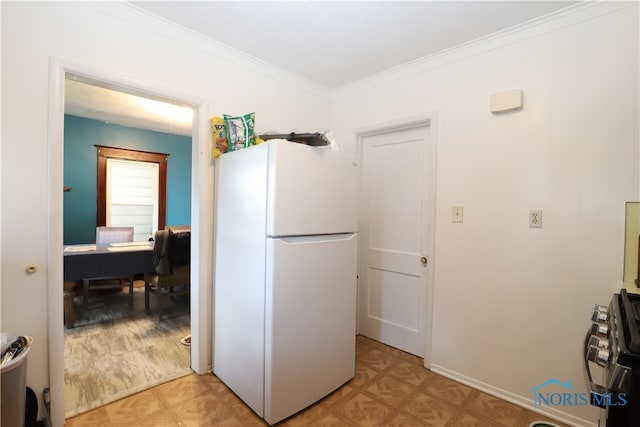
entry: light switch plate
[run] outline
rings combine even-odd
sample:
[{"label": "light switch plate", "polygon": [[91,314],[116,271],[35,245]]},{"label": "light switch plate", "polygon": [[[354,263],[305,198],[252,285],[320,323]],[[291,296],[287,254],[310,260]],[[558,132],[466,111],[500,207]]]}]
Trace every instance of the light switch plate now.
[{"label": "light switch plate", "polygon": [[453,206],[452,209],[452,222],[455,223],[462,223],[463,221],[463,207],[461,206]]}]

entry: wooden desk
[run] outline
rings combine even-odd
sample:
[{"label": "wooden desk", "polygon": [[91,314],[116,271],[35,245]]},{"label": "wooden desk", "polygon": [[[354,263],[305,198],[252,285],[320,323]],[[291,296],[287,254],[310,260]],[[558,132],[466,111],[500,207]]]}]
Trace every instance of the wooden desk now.
[{"label": "wooden desk", "polygon": [[128,246],[112,247],[105,249],[96,249],[95,245],[73,245],[65,246],[63,254],[64,268],[64,309],[65,323],[68,328],[73,327],[74,319],[74,310],[73,301],[75,294],[74,289],[78,280],[107,278],[124,277],[151,272],[155,272],[153,243],[146,243],[142,242],[140,246]]}]

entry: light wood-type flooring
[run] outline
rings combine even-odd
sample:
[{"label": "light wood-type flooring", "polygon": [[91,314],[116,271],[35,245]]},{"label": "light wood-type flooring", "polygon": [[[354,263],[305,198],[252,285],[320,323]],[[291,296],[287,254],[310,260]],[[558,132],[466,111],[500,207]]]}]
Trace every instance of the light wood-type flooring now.
[{"label": "light wood-type flooring", "polygon": [[146,312],[144,306],[144,282],[137,280],[134,292],[134,305],[129,306],[128,291],[91,296],[84,307],[82,297],[75,297],[75,323],[73,328],[65,329],[64,347],[65,357],[65,413],[68,418],[190,373],[190,348],[181,344],[181,339],[190,332],[189,296],[182,296],[170,301],[170,306],[165,312],[165,319],[158,321],[157,301],[152,295],[150,311]]},{"label": "light wood-type flooring", "polygon": [[[356,375],[352,380],[322,400],[278,424],[286,427],[309,426],[421,426],[444,427],[529,427],[533,421],[549,420],[542,416],[431,372],[423,367],[421,359],[364,337],[358,335],[356,351]],[[163,427],[186,426],[262,426],[267,425],[213,374],[199,376],[193,373],[67,420],[67,427],[117,427],[150,426]]]}]

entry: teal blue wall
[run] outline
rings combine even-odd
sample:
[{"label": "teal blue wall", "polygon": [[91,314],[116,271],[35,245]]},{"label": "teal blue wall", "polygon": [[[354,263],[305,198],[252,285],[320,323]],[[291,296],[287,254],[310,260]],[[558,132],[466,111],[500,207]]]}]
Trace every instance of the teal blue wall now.
[{"label": "teal blue wall", "polygon": [[97,207],[97,150],[95,145],[100,145],[170,154],[167,169],[167,204],[166,221],[167,225],[190,225],[191,163],[191,137],[181,136],[121,126],[69,115],[65,115],[64,130],[64,186],[73,188],[64,194],[64,244],[91,243],[95,241],[95,234]]}]

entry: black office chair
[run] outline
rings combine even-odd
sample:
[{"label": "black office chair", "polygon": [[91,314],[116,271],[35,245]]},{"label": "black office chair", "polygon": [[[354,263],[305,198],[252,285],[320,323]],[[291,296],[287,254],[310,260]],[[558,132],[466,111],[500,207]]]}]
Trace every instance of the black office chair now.
[{"label": "black office chair", "polygon": [[167,304],[169,299],[175,296],[190,294],[190,227],[176,227],[157,231],[154,238],[154,261],[156,268],[156,273],[145,273],[144,277],[145,285],[145,309],[150,310],[150,295],[152,294],[157,297],[159,305],[159,320],[163,320],[163,311]]}]

